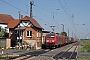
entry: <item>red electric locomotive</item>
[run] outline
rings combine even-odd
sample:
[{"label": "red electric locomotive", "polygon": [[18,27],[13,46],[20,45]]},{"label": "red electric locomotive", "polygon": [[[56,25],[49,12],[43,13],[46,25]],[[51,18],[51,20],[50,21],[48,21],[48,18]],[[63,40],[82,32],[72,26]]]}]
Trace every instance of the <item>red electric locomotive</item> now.
[{"label": "red electric locomotive", "polygon": [[52,34],[47,34],[46,37],[46,47],[52,48],[53,47],[57,48],[58,47],[61,45],[63,45],[67,43],[68,41],[68,37],[66,36],[60,36],[60,34],[50,33]]}]

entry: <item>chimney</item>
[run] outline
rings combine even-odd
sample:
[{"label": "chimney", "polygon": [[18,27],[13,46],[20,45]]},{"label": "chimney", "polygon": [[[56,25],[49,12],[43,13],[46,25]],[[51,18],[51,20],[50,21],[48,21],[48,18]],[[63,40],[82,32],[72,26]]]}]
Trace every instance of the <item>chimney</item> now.
[{"label": "chimney", "polygon": [[22,20],[23,16],[23,15],[21,15],[20,17]]}]

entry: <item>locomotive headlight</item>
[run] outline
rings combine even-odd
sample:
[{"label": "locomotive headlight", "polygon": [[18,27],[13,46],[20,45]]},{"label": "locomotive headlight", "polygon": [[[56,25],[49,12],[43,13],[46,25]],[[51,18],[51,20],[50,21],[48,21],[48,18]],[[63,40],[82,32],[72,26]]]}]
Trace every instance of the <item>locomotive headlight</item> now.
[{"label": "locomotive headlight", "polygon": [[51,41],[54,42],[54,40]]},{"label": "locomotive headlight", "polygon": [[49,40],[46,40],[46,42],[49,42]]}]

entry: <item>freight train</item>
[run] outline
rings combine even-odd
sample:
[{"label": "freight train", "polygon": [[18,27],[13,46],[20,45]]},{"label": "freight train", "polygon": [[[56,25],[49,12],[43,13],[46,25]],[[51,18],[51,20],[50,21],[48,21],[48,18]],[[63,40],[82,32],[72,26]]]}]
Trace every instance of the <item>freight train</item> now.
[{"label": "freight train", "polygon": [[69,44],[75,42],[79,41],[78,40],[77,38],[71,38],[73,37],[64,36],[59,34],[53,33],[49,33],[51,34],[47,34],[45,40],[45,44],[46,48],[52,48],[52,47],[56,48],[63,45]]}]

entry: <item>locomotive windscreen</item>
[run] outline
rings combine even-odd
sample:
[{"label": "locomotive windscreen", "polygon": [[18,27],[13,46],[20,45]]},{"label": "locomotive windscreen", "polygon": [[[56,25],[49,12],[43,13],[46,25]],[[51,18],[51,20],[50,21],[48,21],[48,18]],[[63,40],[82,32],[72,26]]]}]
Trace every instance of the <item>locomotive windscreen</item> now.
[{"label": "locomotive windscreen", "polygon": [[54,35],[47,35],[46,38],[54,38]]}]

